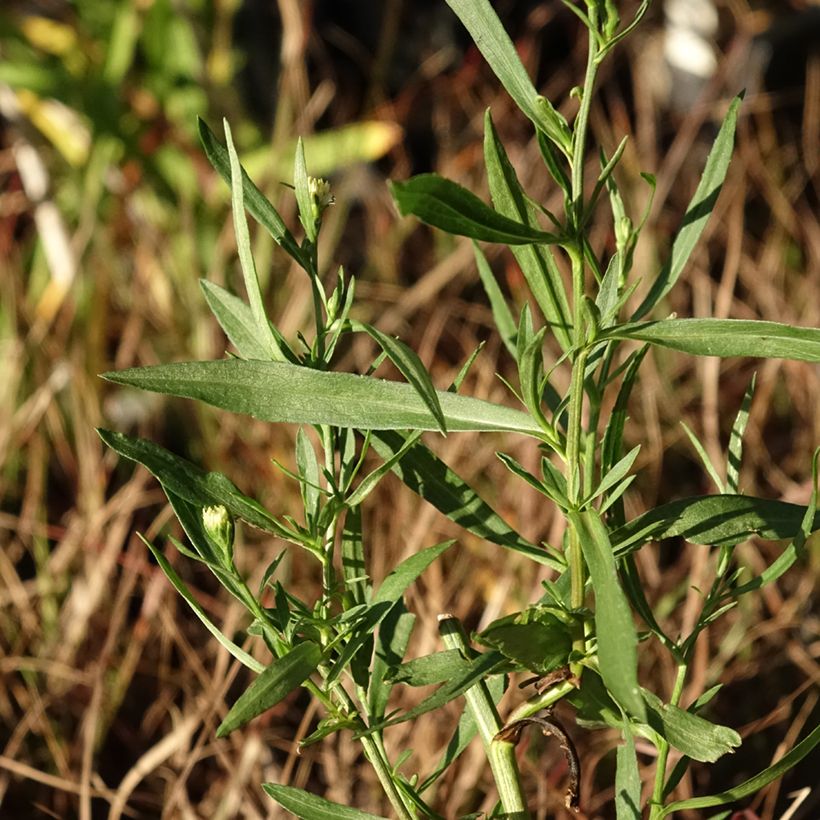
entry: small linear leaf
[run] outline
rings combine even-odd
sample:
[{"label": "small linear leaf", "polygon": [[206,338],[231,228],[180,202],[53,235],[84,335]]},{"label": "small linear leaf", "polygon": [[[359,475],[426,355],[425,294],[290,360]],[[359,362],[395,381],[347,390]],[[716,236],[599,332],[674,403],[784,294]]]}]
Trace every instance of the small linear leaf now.
[{"label": "small linear leaf", "polygon": [[793,748],[777,762],[743,783],[725,791],[709,796],[678,801],[665,806],[658,815],[660,820],[676,812],[713,807],[732,803],[754,794],[767,785],[777,779],[807,756],[820,742],[820,726],[817,726],[811,733]]},{"label": "small linear leaf", "polygon": [[[245,205],[247,209],[261,225],[265,227],[277,243],[281,245],[286,252],[304,268],[308,267],[307,262],[297,242],[274,207],[243,170],[242,177]],[[230,185],[231,177],[230,161],[227,149],[219,141],[205,122],[200,118],[198,122],[200,139],[209,162],[225,181]]]},{"label": "small linear leaf", "polygon": [[262,787],[274,800],[286,810],[302,820],[386,820],[386,818],[370,814],[360,810],[335,803],[303,790],[293,787],[269,783],[265,783]]},{"label": "small linear leaf", "polygon": [[427,224],[449,233],[484,241],[502,243],[510,245],[537,243],[552,243],[558,240],[556,236],[504,216],[491,208],[469,191],[456,183],[435,174],[420,174],[404,182],[390,182],[391,192],[403,216],[413,215]]},{"label": "small linear leaf", "polygon": [[299,644],[284,656],[274,660],[260,674],[234,704],[216,731],[217,737],[223,737],[274,706],[300,685],[315,671],[322,659],[321,649],[316,643],[306,641]]},{"label": "small linear leaf", "polygon": [[615,799],[616,820],[641,820],[641,785],[634,740],[632,733],[628,730],[624,733],[625,743],[617,747],[616,754]]},{"label": "small linear leaf", "polygon": [[729,166],[733,149],[735,129],[741,97],[736,97],[731,103],[709,155],[702,177],[685,215],[682,226],[674,241],[669,260],[660,272],[647,295],[632,317],[634,321],[646,315],[671,289],[677,281],[691,253],[698,241],[714,208]]},{"label": "small linear leaf", "polygon": [[515,357],[516,353],[515,341],[517,333],[517,328],[511,312],[507,304],[496,279],[484,254],[477,243],[473,240],[473,249],[480,278],[491,307],[493,317],[496,327],[507,350]]},{"label": "small linear leaf", "polygon": [[434,417],[442,434],[447,434],[446,422],[438,396],[429,373],[418,355],[402,341],[380,331],[376,328],[368,324],[359,322],[351,322],[353,330],[365,332],[378,343],[387,356],[415,390]]}]

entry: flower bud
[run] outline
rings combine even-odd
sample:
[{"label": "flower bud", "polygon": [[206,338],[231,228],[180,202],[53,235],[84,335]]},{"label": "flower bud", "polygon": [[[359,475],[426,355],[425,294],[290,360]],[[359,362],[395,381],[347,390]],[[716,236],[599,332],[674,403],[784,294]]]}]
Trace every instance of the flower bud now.
[{"label": "flower bud", "polygon": [[313,214],[315,220],[320,220],[323,212],[329,206],[335,203],[335,198],[331,192],[330,185],[326,180],[320,178],[308,177],[308,186],[311,197]]},{"label": "flower bud", "polygon": [[203,507],[202,514],[202,522],[207,535],[214,541],[223,554],[225,564],[230,565],[233,558],[234,526],[233,518],[225,507],[221,505]]}]

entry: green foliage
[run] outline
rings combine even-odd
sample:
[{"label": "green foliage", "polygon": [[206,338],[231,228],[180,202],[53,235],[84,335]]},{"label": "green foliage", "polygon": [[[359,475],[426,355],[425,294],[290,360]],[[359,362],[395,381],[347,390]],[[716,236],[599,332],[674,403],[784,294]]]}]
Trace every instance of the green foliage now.
[{"label": "green foliage", "polygon": [[[699,713],[718,689],[708,691],[687,711],[680,703],[698,635],[741,597],[777,579],[801,557],[808,536],[820,526],[817,508],[817,455],[813,465],[815,490],[807,507],[742,495],[738,489],[742,441],[753,395],[749,389],[732,428],[725,479],[693,436],[720,493],[676,500],[627,520],[623,498],[634,477],[639,448],[623,446],[629,402],[649,346],[695,355],[777,357],[820,362],[820,330],[766,322],[705,318],[644,319],[675,286],[715,206],[731,157],[740,98],[731,103],[666,264],[642,283],[632,275],[633,253],[646,215],[634,222],[616,181],[625,141],[608,156],[599,150],[600,172],[591,192],[584,190],[588,122],[598,65],[647,10],[645,2],[624,26],[613,3],[570,6],[589,30],[589,64],[572,122],[537,93],[488,0],[447,0],[516,104],[533,125],[546,172],[563,192],[564,213],[546,213],[524,191],[487,111],[483,146],[492,207],[453,181],[429,173],[391,186],[399,211],[450,233],[509,246],[523,271],[534,304],[512,310],[475,240],[476,263],[502,340],[518,368],[520,410],[457,393],[472,357],[448,390],[438,390],[420,357],[400,340],[350,317],[356,282],[340,270],[330,290],[319,275],[318,250],[323,210],[334,202],[327,183],[311,176],[303,142],[295,144],[293,189],[301,227],[295,235],[241,166],[226,123],[226,148],[202,121],[199,134],[208,160],[228,184],[247,301],[212,283],[202,282],[202,292],[237,355],[215,361],[168,364],[104,374],[110,382],[196,400],[265,421],[303,425],[296,435],[295,472],[282,468],[299,486],[304,514],[273,516],[220,473],[209,473],[150,442],[106,431],[99,434],[117,453],[148,468],[160,482],[192,546],[173,542],[185,558],[203,563],[246,608],[270,658],[263,664],[217,631],[162,551],[149,544],[161,568],[204,624],[233,656],[259,674],[226,716],[217,734],[232,732],[303,686],[321,705],[324,717],[304,743],[314,743],[337,731],[350,732],[360,743],[397,817],[438,816],[420,796],[442,775],[476,734],[481,737],[505,816],[528,817],[514,751],[521,726],[536,722],[546,731],[555,724],[534,715],[564,698],[575,708],[579,726],[616,726],[625,740],[616,753],[615,803],[618,820],[643,816],[635,734],[656,748],[657,767],[648,807],[650,820],[684,809],[722,805],[751,794],[803,758],[820,740],[817,728],[779,762],[745,784],[713,797],[666,802],[691,761],[714,762],[741,744],[735,729],[713,723]],[[475,639],[488,650],[478,654],[455,617],[441,615],[439,627],[445,651],[406,661],[415,620],[404,594],[454,543],[432,545],[402,560],[374,589],[361,507],[388,471],[470,534],[553,569],[542,600],[492,624]],[[468,430],[530,436],[543,451],[538,475],[504,452],[498,455],[513,476],[538,490],[564,517],[567,531],[561,550],[528,542],[420,439],[425,430],[449,435]],[[713,548],[714,578],[691,633],[670,639],[646,597],[634,552],[670,537]],[[269,320],[253,257],[246,209],[309,278],[314,308],[314,338],[287,339]],[[251,593],[233,561],[234,521],[245,522],[307,550],[322,578],[322,595],[307,603],[275,578],[281,556],[271,563],[258,596]],[[383,732],[463,697],[466,706],[443,757],[433,770],[404,777],[387,755]],[[304,818],[373,817],[290,787],[266,783],[264,788],[285,810]],[[776,562],[750,581],[732,570],[733,549],[750,536],[791,540]],[[665,699],[641,686],[642,638],[659,643],[678,669],[675,686]],[[364,374],[338,372],[334,353],[341,338],[359,333],[376,342],[381,352]],[[496,710],[509,674],[524,671],[540,677],[538,691],[505,721]],[[587,228],[604,201],[608,203],[616,251],[598,259]],[[134,36],[129,19],[122,19],[107,74],[120,77]],[[413,708],[389,710],[394,686],[438,686]],[[377,379],[370,373],[386,357],[407,383]],[[621,316],[640,287],[647,291],[628,321]],[[370,452],[383,462],[362,478],[362,465]],[[672,747],[685,756],[670,774],[665,768]],[[559,270],[561,254],[572,274],[567,288]],[[179,66],[193,67],[190,50],[182,49]],[[262,603],[267,586],[274,590],[273,607]],[[636,614],[650,631],[639,636]],[[554,362],[549,339],[561,350]],[[551,379],[559,366],[568,379]],[[566,735],[553,727],[566,751]],[[569,382],[565,396],[554,385]]]}]

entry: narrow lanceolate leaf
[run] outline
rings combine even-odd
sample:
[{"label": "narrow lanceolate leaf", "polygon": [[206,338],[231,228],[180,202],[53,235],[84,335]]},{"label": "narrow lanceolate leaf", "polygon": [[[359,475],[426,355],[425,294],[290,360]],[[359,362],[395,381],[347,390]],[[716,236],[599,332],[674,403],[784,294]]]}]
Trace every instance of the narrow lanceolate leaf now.
[{"label": "narrow lanceolate leaf", "polygon": [[265,783],[262,788],[280,805],[286,810],[302,820],[387,820],[385,818],[329,801],[316,795],[297,788],[270,783]]},{"label": "narrow lanceolate leaf", "polygon": [[817,726],[814,730],[776,763],[744,782],[730,789],[713,795],[679,801],[669,804],[662,809],[658,816],[660,820],[677,812],[701,809],[730,804],[754,794],[767,785],[780,777],[811,753],[820,743],[820,726]]},{"label": "narrow lanceolate leaf", "polygon": [[[560,572],[565,568],[549,557],[547,553],[519,535],[459,476],[423,444],[417,443],[406,452],[393,467],[393,471],[412,490],[457,524],[480,538],[521,553]],[[389,459],[405,445],[405,438],[401,433],[384,431],[374,433],[371,442],[373,447],[382,458]]]},{"label": "narrow lanceolate leaf", "polygon": [[455,675],[463,673],[468,663],[461,652],[456,649],[448,649],[411,660],[389,670],[386,676],[389,682],[416,687],[437,684],[453,678]]},{"label": "narrow lanceolate leaf", "polygon": [[356,653],[372,636],[375,629],[385,618],[407,589],[427,567],[455,542],[451,540],[424,549],[404,560],[389,573],[373,596],[372,601],[365,614],[356,627],[356,633],[345,645],[324,683],[328,686],[340,676]]},{"label": "narrow lanceolate leaf", "polygon": [[728,447],[727,468],[727,485],[730,492],[738,493],[739,489],[740,471],[743,448],[743,438],[749,419],[752,401],[754,395],[756,380],[756,373],[752,378],[748,388],[745,392],[741,405],[732,428]]},{"label": "narrow lanceolate leaf", "polygon": [[749,357],[780,358],[820,363],[820,329],[799,327],[766,321],[715,319],[701,319],[670,319],[654,322],[628,324],[604,331],[599,338],[601,342],[614,339],[642,341],[696,355],[727,357]]},{"label": "narrow lanceolate leaf", "polygon": [[[241,176],[242,180],[245,206],[258,222],[266,228],[277,243],[294,259],[303,267],[307,267],[307,261],[297,242],[274,207],[243,170]],[[204,121],[198,120],[200,139],[207,157],[213,167],[227,183],[231,184],[231,166],[228,152]]]},{"label": "narrow lanceolate leaf", "polygon": [[228,638],[213,624],[201,606],[161,551],[139,533],[140,538],[153,554],[163,572],[178,592],[188,604],[194,613],[208,630],[218,641],[227,650],[244,665],[256,672],[260,672],[264,669],[263,665]]},{"label": "narrow lanceolate leaf", "polygon": [[400,340],[382,332],[369,324],[358,322],[351,322],[353,329],[357,331],[363,331],[376,341],[394,365],[414,388],[437,422],[441,433],[447,434],[446,422],[439,399],[430,375],[418,355],[413,350]]},{"label": "narrow lanceolate leaf", "polygon": [[415,719],[423,714],[438,709],[463,694],[469,689],[483,681],[499,667],[507,663],[506,659],[499,653],[491,651],[480,655],[468,661],[461,673],[439,688],[436,692],[408,711],[398,716],[371,725],[367,731],[368,733],[379,730],[387,726],[394,725]]},{"label": "narrow lanceolate leaf", "polygon": [[217,737],[223,737],[274,706],[305,681],[317,668],[322,658],[321,648],[315,643],[307,641],[298,645],[282,657],[274,660],[254,681],[229,711],[217,730]]},{"label": "narrow lanceolate leaf", "polygon": [[602,678],[610,694],[633,716],[645,721],[645,708],[637,680],[637,636],[630,609],[619,582],[611,543],[605,526],[596,510],[570,511],[568,516],[580,539],[585,560],[588,566],[595,596],[595,622],[598,659]]},{"label": "narrow lanceolate leaf", "polygon": [[665,704],[651,692],[644,690],[644,697],[649,708],[648,718],[649,724],[664,737],[669,743],[688,757],[701,762],[714,762],[741,745],[741,739],[737,732],[728,727],[715,724],[699,716],[671,704]]},{"label": "narrow lanceolate leaf", "polygon": [[368,690],[368,701],[371,719],[378,720],[383,718],[392,686],[385,679],[387,669],[398,665],[403,661],[415,623],[416,617],[413,613],[408,612],[403,602],[399,601],[390,610],[379,626],[377,634]]},{"label": "narrow lanceolate leaf", "polygon": [[488,0],[447,0],[448,4],[459,18],[492,70],[521,111],[542,131],[554,139],[567,152],[570,147],[569,130],[563,117],[555,112],[536,91],[522,63],[510,38]]},{"label": "narrow lanceolate leaf", "polygon": [[271,330],[263,303],[261,291],[250,244],[250,239],[245,209],[242,171],[233,142],[229,125],[226,119],[224,124],[227,143],[231,175],[232,208],[237,248],[246,289],[254,321],[257,339],[267,350],[267,358],[282,362],[285,358]]},{"label": "narrow lanceolate leaf", "polygon": [[615,806],[616,810],[616,820],[640,820],[642,815],[641,808],[641,784],[634,739],[628,728],[625,733],[625,744],[616,748]]},{"label": "narrow lanceolate leaf", "polygon": [[714,208],[727,172],[733,149],[736,124],[741,97],[736,97],[731,104],[708,157],[702,178],[685,214],[682,226],[674,241],[670,257],[653,284],[649,292],[632,317],[633,321],[641,318],[656,306],[676,283]]},{"label": "narrow lanceolate leaf", "polygon": [[200,283],[208,305],[228,338],[242,358],[247,359],[265,360],[270,359],[270,348],[259,336],[257,326],[250,308],[239,298],[217,285],[202,279]]},{"label": "narrow lanceolate leaf", "polygon": [[147,440],[128,436],[121,433],[98,429],[97,431],[104,443],[125,458],[143,465],[159,480],[163,487],[187,501],[200,507],[222,505],[232,514],[263,530],[288,538],[292,535],[257,502],[245,495],[222,473],[205,471],[192,463]]},{"label": "narrow lanceolate leaf", "polygon": [[[161,393],[196,399],[233,412],[249,415],[265,421],[304,424],[324,424],[361,429],[398,429],[439,430],[439,424],[413,387],[405,384],[351,374],[320,371],[281,362],[219,360],[215,361],[179,363],[105,373],[102,377],[111,381]],[[537,435],[540,431],[536,423],[522,412],[480,400],[437,390],[437,396],[449,431],[498,431],[527,433]]]},{"label": "narrow lanceolate leaf", "polygon": [[473,246],[477,267],[481,281],[490,303],[495,324],[505,346],[515,358],[516,352],[516,340],[517,329],[515,321],[487,260],[477,243],[473,241]]},{"label": "narrow lanceolate leaf", "polygon": [[[533,245],[511,246],[511,249],[537,303],[564,351],[573,346],[570,331],[570,310],[562,277],[552,259],[549,250]],[[532,227],[537,227],[537,220],[533,208],[526,198],[515,171],[498,137],[488,109],[485,115],[484,153],[490,193],[496,210],[503,215]]]},{"label": "narrow lanceolate leaf", "polygon": [[483,241],[496,242],[512,245],[535,243],[553,243],[558,240],[556,236],[501,215],[469,191],[456,183],[435,174],[422,174],[403,182],[390,182],[392,194],[403,216],[413,215],[427,224],[452,234],[460,235]]},{"label": "narrow lanceolate leaf", "polygon": [[[681,537],[690,543],[715,546],[736,544],[754,535],[771,540],[794,538],[800,531],[807,507],[784,502],[739,495],[715,495],[686,498],[659,506],[630,521],[611,534],[612,543],[617,557],[633,551],[649,541],[658,541],[666,538]],[[812,531],[820,529],[820,514],[813,519]]]}]

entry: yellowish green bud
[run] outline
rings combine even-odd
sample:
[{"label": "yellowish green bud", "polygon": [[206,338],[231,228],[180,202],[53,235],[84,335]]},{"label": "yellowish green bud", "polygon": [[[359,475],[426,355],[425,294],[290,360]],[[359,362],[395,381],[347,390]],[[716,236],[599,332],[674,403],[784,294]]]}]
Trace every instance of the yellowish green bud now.
[{"label": "yellowish green bud", "polygon": [[313,217],[317,220],[321,219],[322,214],[327,207],[335,203],[335,198],[331,192],[330,185],[326,180],[320,178],[308,177],[308,186],[312,201]]},{"label": "yellowish green bud", "polygon": [[233,557],[234,526],[233,518],[225,507],[221,505],[203,507],[202,514],[202,520],[206,533],[216,544],[222,552],[225,559],[226,564],[231,564]]}]

